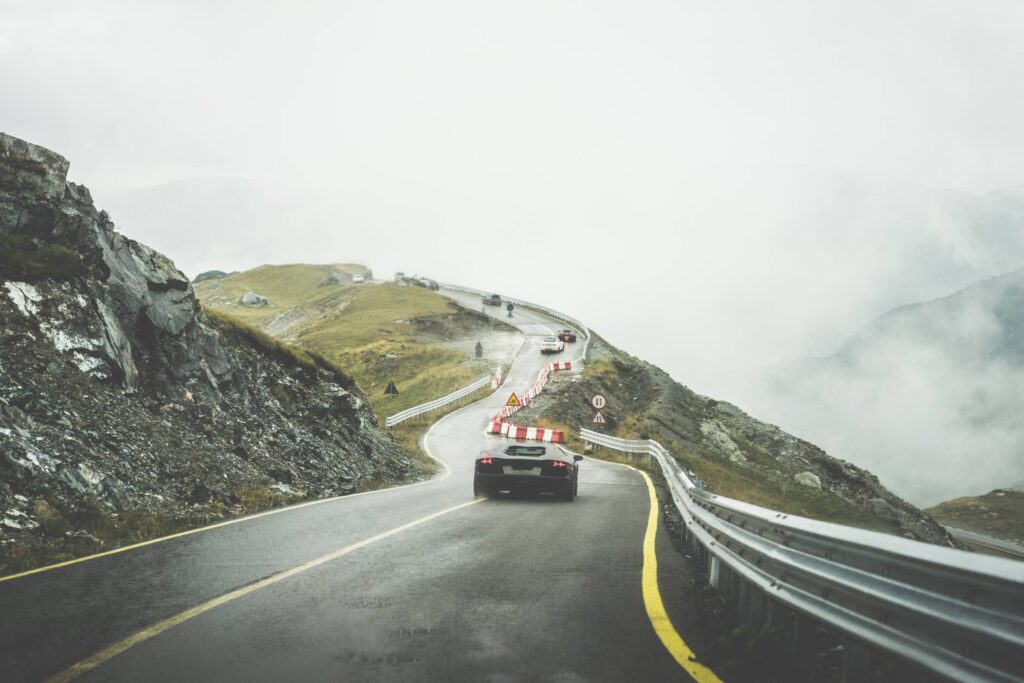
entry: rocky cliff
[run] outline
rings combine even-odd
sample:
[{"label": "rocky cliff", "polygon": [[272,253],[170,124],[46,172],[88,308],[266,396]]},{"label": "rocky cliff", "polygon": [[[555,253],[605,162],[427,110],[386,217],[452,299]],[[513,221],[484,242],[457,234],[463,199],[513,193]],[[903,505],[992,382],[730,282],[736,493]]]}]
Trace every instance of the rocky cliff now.
[{"label": "rocky cliff", "polygon": [[87,553],[226,516],[303,498],[340,494],[420,474],[423,465],[407,457],[379,427],[360,390],[332,364],[224,321],[212,322],[201,309],[189,281],[167,257],[119,233],[108,215],[96,208],[86,187],[66,182],[69,162],[49,150],[0,133],[0,574],[58,557]]}]

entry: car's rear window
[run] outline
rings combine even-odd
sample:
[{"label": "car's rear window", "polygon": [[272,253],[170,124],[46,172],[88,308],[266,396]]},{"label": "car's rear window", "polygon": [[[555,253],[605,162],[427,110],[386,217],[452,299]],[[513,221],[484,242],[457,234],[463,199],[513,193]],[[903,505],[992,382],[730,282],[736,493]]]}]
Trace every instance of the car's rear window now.
[{"label": "car's rear window", "polygon": [[547,342],[552,342],[556,341],[555,337],[546,337],[545,340]]},{"label": "car's rear window", "polygon": [[543,456],[547,453],[547,449],[542,446],[517,446],[513,445],[506,448],[504,452],[506,455],[515,456],[521,456],[538,457]]}]

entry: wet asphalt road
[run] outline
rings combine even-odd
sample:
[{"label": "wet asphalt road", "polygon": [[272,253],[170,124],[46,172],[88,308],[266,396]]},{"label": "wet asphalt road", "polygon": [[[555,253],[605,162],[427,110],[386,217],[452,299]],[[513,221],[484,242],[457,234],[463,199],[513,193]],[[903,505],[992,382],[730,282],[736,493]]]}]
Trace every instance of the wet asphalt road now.
[{"label": "wet asphalt road", "polygon": [[[0,681],[40,681],[148,627],[273,575],[414,522],[419,523],[216,606],[120,652],[77,679],[91,681],[307,681],[689,680],[655,635],[646,614],[641,591],[642,546],[649,508],[648,491],[639,473],[611,464],[588,460],[581,463],[579,497],[571,504],[544,497],[472,501],[472,465],[479,452],[505,442],[483,434],[484,426],[512,390],[526,390],[547,361],[573,359],[577,344],[559,356],[541,356],[535,344],[561,324],[518,309],[513,320],[529,337],[503,388],[492,396],[444,418],[429,432],[424,445],[447,469],[429,482],[307,505],[49,571],[0,582]],[[681,608],[670,579],[683,561],[659,528],[658,544],[659,577],[670,617]],[[432,519],[422,518],[471,502]],[[459,297],[478,311],[480,302]],[[504,319],[504,309],[487,311]]]}]

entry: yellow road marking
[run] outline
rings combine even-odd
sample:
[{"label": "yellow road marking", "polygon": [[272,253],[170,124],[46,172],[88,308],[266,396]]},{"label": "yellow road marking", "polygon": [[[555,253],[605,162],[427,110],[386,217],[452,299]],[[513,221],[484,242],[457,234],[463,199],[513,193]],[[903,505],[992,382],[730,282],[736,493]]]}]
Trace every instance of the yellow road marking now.
[{"label": "yellow road marking", "polygon": [[450,513],[480,502],[484,499],[475,499],[468,502],[444,509],[343,548],[306,563],[278,573],[208,601],[155,624],[106,648],[47,679],[47,683],[64,683],[94,669],[127,650],[203,613],[286,579],[324,564],[364,547]]},{"label": "yellow road marking", "polygon": [[644,480],[648,491],[650,508],[643,546],[642,588],[643,598],[648,617],[658,637],[663,645],[682,668],[698,683],[722,683],[720,678],[711,670],[698,662],[695,655],[672,624],[661,597],[658,582],[656,548],[655,544],[659,518],[659,504],[653,483],[646,472],[623,463],[587,458],[595,461],[625,467],[639,473]]}]

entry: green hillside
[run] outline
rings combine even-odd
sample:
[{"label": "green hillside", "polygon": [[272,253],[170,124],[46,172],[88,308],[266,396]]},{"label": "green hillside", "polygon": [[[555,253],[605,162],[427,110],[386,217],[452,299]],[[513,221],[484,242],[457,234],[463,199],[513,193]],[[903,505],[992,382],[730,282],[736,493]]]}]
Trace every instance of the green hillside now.
[{"label": "green hillside", "polygon": [[946,525],[1024,545],[1024,492],[1012,489],[997,489],[983,495],[962,497],[943,502],[927,510],[934,518]]},{"label": "green hillside", "polygon": [[[275,337],[317,353],[339,365],[354,378],[370,400],[379,418],[449,393],[492,369],[497,359],[471,357],[457,341],[517,336],[517,330],[480,314],[459,307],[445,297],[424,288],[396,283],[351,283],[351,274],[371,275],[368,269],[354,264],[309,265],[291,264],[264,266],[195,284],[195,290],[205,307],[260,329]],[[245,305],[240,300],[248,291],[267,298],[267,305]],[[395,382],[400,392],[396,397],[384,394],[389,381]],[[493,349],[496,344],[487,342],[484,348]]]}]

